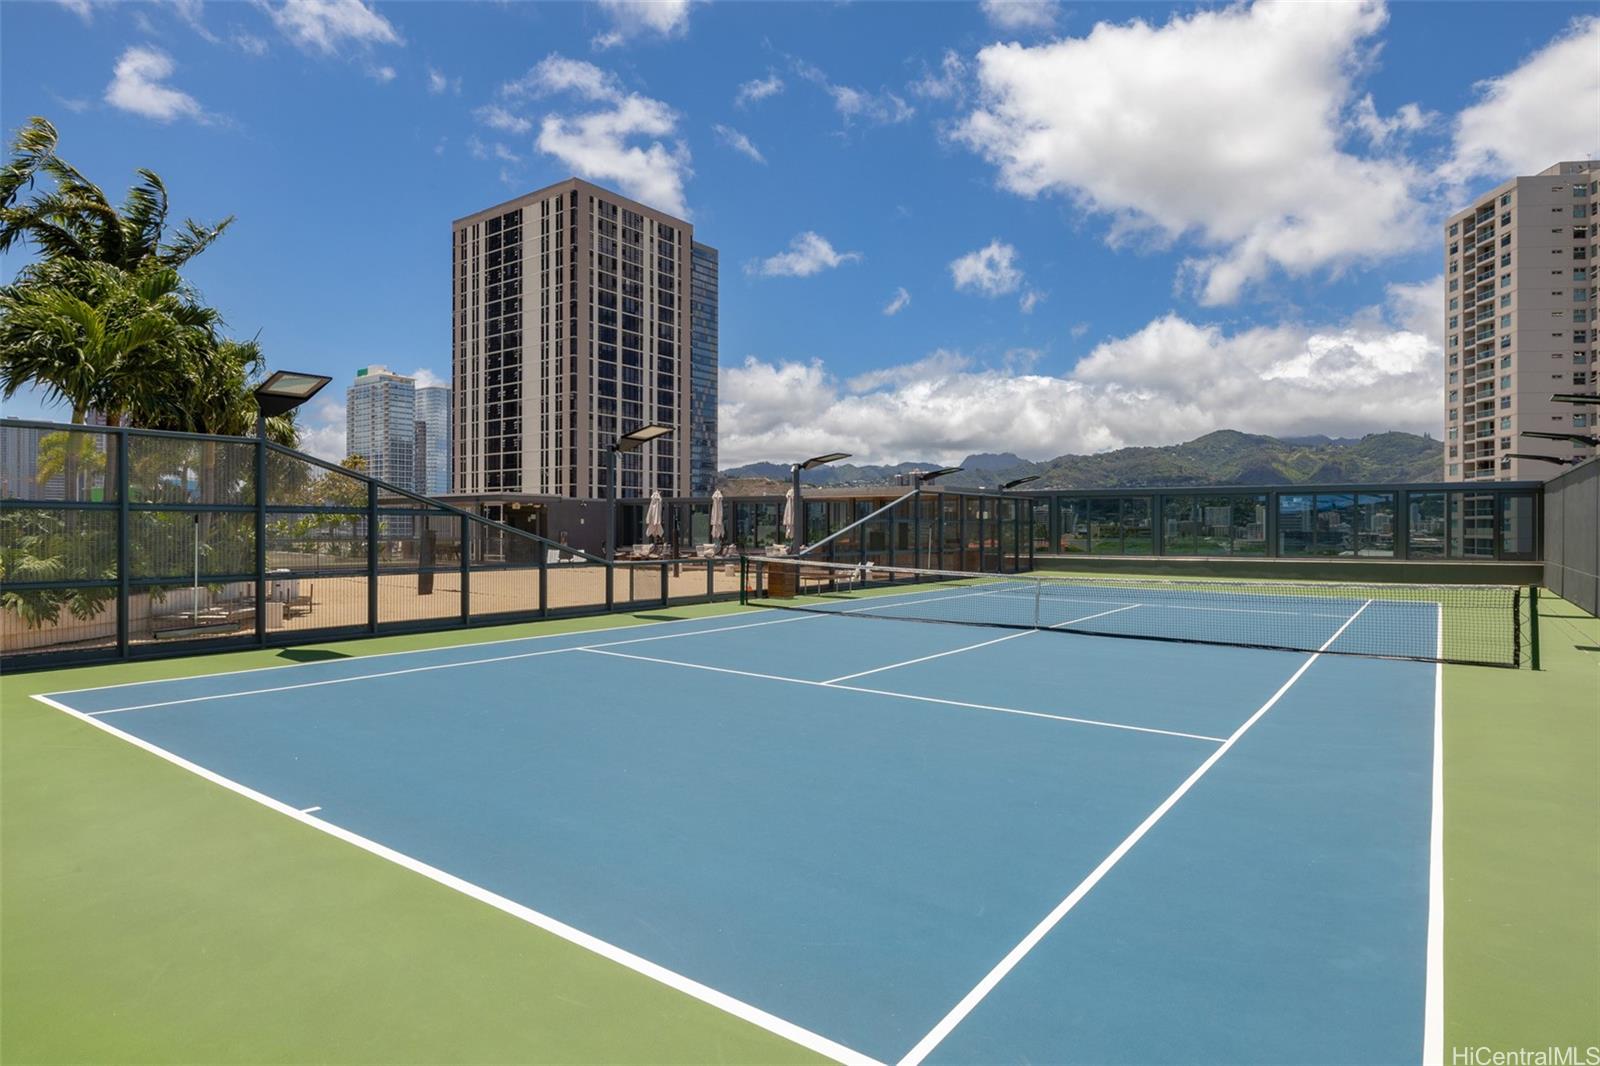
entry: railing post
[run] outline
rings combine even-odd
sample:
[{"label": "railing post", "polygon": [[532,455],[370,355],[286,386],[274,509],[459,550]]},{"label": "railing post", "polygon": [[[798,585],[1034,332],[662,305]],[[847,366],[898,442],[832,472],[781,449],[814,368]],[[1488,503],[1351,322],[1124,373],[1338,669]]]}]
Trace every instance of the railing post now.
[{"label": "railing post", "polygon": [[266,547],[267,525],[267,440],[265,415],[258,412],[257,423],[258,428],[255,470],[255,559],[256,581],[255,610],[255,635],[257,644],[264,646],[267,641],[267,552]]},{"label": "railing post", "polygon": [[541,545],[537,560],[538,584],[538,601],[537,608],[538,614],[542,617],[548,615],[548,557],[549,549]]},{"label": "railing post", "polygon": [[129,526],[130,512],[129,489],[129,438],[126,429],[122,427],[117,434],[118,460],[116,470],[116,488],[118,503],[117,534],[117,565],[118,581],[117,604],[117,642],[119,657],[126,658],[130,655],[131,591],[129,568]]},{"label": "railing post", "polygon": [[367,485],[368,490],[367,511],[367,570],[368,574],[367,601],[368,614],[367,631],[374,634],[377,630],[379,615],[379,600],[378,567],[379,558],[378,541],[379,536],[377,503],[378,491],[376,482],[370,480]]},{"label": "railing post", "polygon": [[669,599],[669,591],[668,587],[669,577],[669,564],[664,561],[661,564],[661,597],[660,606],[665,609],[668,605]]},{"label": "railing post", "polygon": [[469,625],[471,621],[470,596],[470,572],[469,523],[467,515],[458,515],[459,529],[459,538],[458,543],[460,574],[460,609],[462,625]]}]

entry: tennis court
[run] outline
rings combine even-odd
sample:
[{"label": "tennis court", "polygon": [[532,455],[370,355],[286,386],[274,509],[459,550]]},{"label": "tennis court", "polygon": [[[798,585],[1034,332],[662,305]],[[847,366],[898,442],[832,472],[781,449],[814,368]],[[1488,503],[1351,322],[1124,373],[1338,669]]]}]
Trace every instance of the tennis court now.
[{"label": "tennis court", "polygon": [[[1400,653],[1443,646],[1442,607],[1325,595],[1306,602],[1175,599],[1114,613],[1127,589],[1080,584],[1076,616],[1063,596],[1034,629],[927,623],[971,593],[1012,591],[945,584],[804,596],[805,612],[773,610],[58,693],[41,698],[309,824],[400,863],[818,1051],[845,1061],[1415,1061],[1438,1035],[1437,834],[1439,667],[1434,663],[1327,654],[1406,634]],[[1230,636],[1282,609],[1273,631],[1293,630],[1310,651],[1277,651],[1154,640],[1072,639],[1053,632],[1144,612],[1200,617]]]}]

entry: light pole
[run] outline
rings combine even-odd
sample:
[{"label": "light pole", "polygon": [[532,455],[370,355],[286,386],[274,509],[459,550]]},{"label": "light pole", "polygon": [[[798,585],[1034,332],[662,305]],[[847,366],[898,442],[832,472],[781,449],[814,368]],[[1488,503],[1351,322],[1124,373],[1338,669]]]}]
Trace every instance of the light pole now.
[{"label": "light pole", "polygon": [[791,466],[794,525],[795,531],[791,538],[791,552],[795,551],[806,539],[806,520],[801,495],[801,472],[851,457],[850,453],[839,453],[835,452],[813,457]]},{"label": "light pole", "polygon": [[[258,407],[256,469],[255,553],[256,557],[255,624],[257,643],[265,643],[267,630],[266,529],[268,478],[266,422],[268,418],[286,414],[308,401],[333,379],[329,376],[277,370],[253,390]],[[377,531],[368,529],[369,540]],[[377,576],[369,575],[374,584]]]},{"label": "light pole", "polygon": [[672,426],[660,423],[649,423],[638,427],[618,437],[615,443],[608,450],[607,517],[606,557],[608,562],[614,561],[616,556],[616,525],[618,461],[619,454],[637,452],[644,444],[674,432]]}]

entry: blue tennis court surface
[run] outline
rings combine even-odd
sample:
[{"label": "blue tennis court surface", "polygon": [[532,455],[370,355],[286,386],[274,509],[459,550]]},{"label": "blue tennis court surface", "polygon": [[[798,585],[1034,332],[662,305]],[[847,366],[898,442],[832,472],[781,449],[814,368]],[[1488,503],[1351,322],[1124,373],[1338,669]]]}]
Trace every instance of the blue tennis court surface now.
[{"label": "blue tennis court surface", "polygon": [[[55,694],[52,701],[346,833],[352,833],[536,914],[548,928],[664,969],[693,994],[730,996],[735,1010],[839,1057],[890,1062],[1413,1062],[1422,1054],[1427,973],[1436,667],[1412,662],[1105,639],[852,616],[768,611]],[[1327,602],[1320,641],[1356,638],[1369,604]],[[949,589],[897,594],[926,603]]]}]

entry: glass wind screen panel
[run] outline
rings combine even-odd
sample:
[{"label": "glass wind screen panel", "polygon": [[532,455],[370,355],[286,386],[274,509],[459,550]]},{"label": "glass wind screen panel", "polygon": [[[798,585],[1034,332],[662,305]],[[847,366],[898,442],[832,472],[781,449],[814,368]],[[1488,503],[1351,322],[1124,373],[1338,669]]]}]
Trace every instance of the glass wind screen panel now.
[{"label": "glass wind screen panel", "polygon": [[1265,554],[1267,549],[1266,531],[1268,498],[1264,495],[1236,496],[1231,498],[1231,524],[1233,541],[1232,550],[1234,554]]},{"label": "glass wind screen panel", "polygon": [[1502,542],[1501,559],[1532,559],[1537,557],[1535,537],[1535,501],[1533,495],[1523,494],[1501,496],[1501,538]]},{"label": "glass wind screen panel", "polygon": [[1058,550],[1063,553],[1084,553],[1090,551],[1089,510],[1089,500],[1083,498],[1063,497],[1059,499],[1061,525]]},{"label": "glass wind screen panel", "polygon": [[1315,525],[1314,497],[1307,494],[1284,494],[1279,497],[1278,531],[1280,555],[1304,555],[1313,553]]},{"label": "glass wind screen panel", "polygon": [[1357,530],[1357,554],[1368,557],[1392,557],[1395,553],[1396,499],[1393,493],[1361,493],[1358,498],[1359,512],[1359,524]]},{"label": "glass wind screen panel", "polygon": [[1320,493],[1315,495],[1315,510],[1312,554],[1330,556],[1355,555],[1357,541],[1358,515],[1355,495],[1346,493],[1324,494]]},{"label": "glass wind screen panel", "polygon": [[1153,533],[1151,517],[1151,502],[1150,498],[1124,498],[1122,502],[1123,550],[1125,554],[1138,555],[1148,555],[1153,553]]},{"label": "glass wind screen panel", "polygon": [[1162,519],[1164,554],[1195,554],[1198,549],[1197,522],[1195,515],[1195,499],[1185,496],[1167,497],[1163,502]]},{"label": "glass wind screen panel", "polygon": [[1443,558],[1446,552],[1446,494],[1441,492],[1422,493],[1414,492],[1408,496],[1408,555],[1413,558]]},{"label": "glass wind screen panel", "polygon": [[1195,509],[1195,553],[1203,555],[1231,555],[1232,548],[1234,515],[1232,498],[1225,496],[1206,496],[1196,498],[1192,501]]},{"label": "glass wind screen panel", "polygon": [[949,570],[959,568],[961,540],[960,525],[960,498],[949,496],[940,496],[942,530],[940,567]]},{"label": "glass wind screen panel", "polygon": [[1494,558],[1495,518],[1495,496],[1490,493],[1451,493],[1451,525],[1452,555],[1467,558]]},{"label": "glass wind screen panel", "polygon": [[1031,537],[1034,549],[1040,552],[1050,552],[1052,547],[1050,543],[1050,502],[1047,498],[1034,501],[1031,508]]},{"label": "glass wind screen panel", "polygon": [[829,529],[827,503],[820,501],[805,501],[806,521],[806,543],[817,543],[828,535]]},{"label": "glass wind screen panel", "polygon": [[1090,498],[1088,506],[1089,550],[1097,554],[1121,554],[1123,550],[1121,518],[1121,500],[1116,498]]}]

